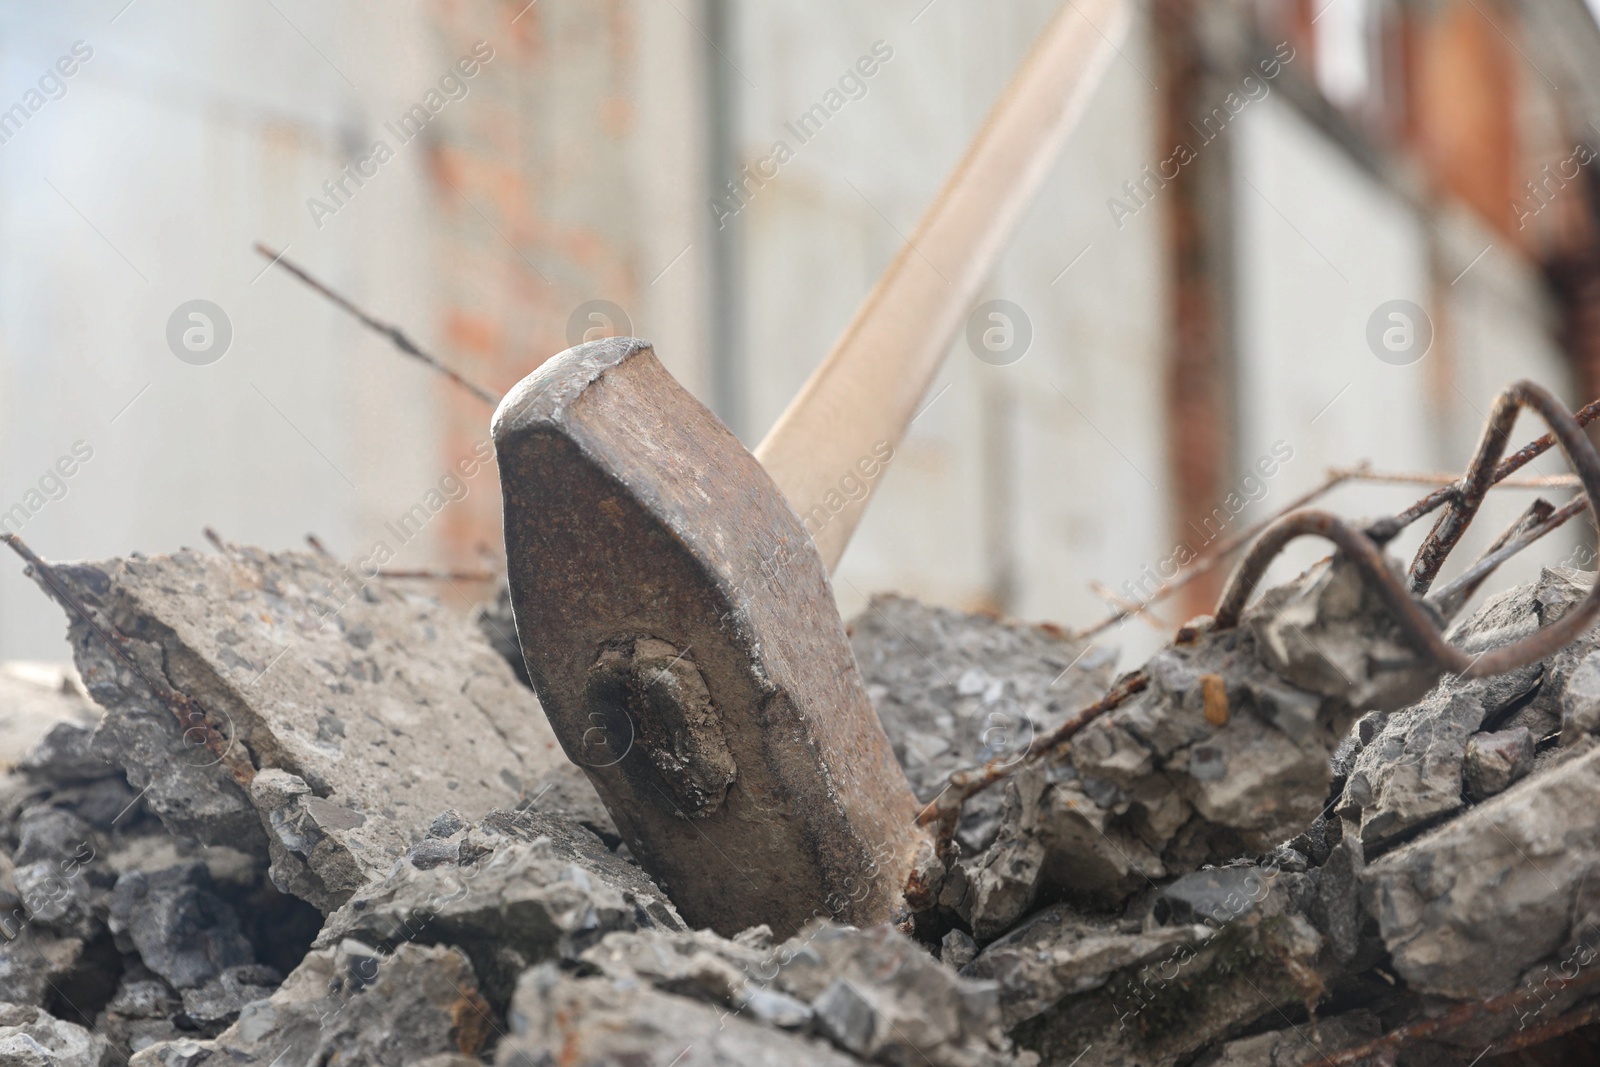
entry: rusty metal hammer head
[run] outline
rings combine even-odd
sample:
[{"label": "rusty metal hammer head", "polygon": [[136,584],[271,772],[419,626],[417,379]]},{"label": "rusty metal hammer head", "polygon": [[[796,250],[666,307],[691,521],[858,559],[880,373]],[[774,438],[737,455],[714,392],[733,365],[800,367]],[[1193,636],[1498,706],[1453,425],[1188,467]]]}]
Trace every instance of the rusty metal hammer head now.
[{"label": "rusty metal hammer head", "polygon": [[763,922],[785,937],[817,914],[859,924],[887,920],[897,907],[916,843],[915,802],[868,698],[834,604],[826,571],[807,532],[773,481],[730,432],[667,373],[645,341],[613,337],[575,347],[549,360],[505,396],[492,426],[503,488],[506,550],[519,642],[543,707],[571,759],[585,768],[631,849],[691,921],[726,934]]}]

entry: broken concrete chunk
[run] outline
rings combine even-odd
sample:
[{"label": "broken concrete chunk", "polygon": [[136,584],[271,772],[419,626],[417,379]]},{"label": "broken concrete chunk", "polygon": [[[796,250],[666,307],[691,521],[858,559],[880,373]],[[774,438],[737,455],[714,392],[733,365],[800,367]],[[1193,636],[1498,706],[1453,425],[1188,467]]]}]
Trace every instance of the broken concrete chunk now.
[{"label": "broken concrete chunk", "polygon": [[107,1039],[78,1026],[55,1018],[37,1007],[0,1003],[0,1062],[12,1067],[109,1067],[118,1061],[116,1055]]},{"label": "broken concrete chunk", "polygon": [[1523,971],[1567,942],[1574,922],[1594,906],[1593,858],[1600,850],[1600,822],[1582,815],[1600,806],[1600,747],[1563,764],[1526,778],[1472,811],[1373,861],[1361,875],[1363,908],[1376,918],[1397,972],[1417,991],[1464,999],[1489,997],[1509,990]]},{"label": "broken concrete chunk", "polygon": [[[173,833],[206,841],[271,853],[275,881],[330,911],[365,882],[386,872],[439,811],[451,806],[473,817],[516,802],[524,787],[564,760],[535,700],[473,626],[431,601],[361,578],[322,556],[232,546],[224,557],[184,550],[173,555],[58,566],[56,576],[127,639],[127,652],[156,683],[199,702],[209,733],[180,718],[70,610],[70,635],[89,691],[108,710],[96,734],[94,752],[117,762]],[[258,794],[246,786],[254,772],[280,771],[305,783],[305,794],[275,786]]]},{"label": "broken concrete chunk", "polygon": [[113,933],[136,949],[145,965],[180,991],[196,988],[219,976],[226,969],[254,963],[253,949],[241,932],[239,918],[232,908],[215,895],[207,867],[196,860],[156,872],[130,872],[120,876],[111,895],[109,924]]},{"label": "broken concrete chunk", "polygon": [[1194,947],[1209,939],[1212,930],[1200,925],[1177,925],[1143,931],[1137,922],[1086,916],[1065,905],[1054,905],[1030,916],[1026,922],[986,948],[962,974],[998,982],[1003,1019],[1008,1028],[1044,1012],[1064,998],[1102,986],[1114,973],[1168,960],[1170,969],[1195,957]]},{"label": "broken concrete chunk", "polygon": [[[982,943],[1009,928],[1038,900],[1060,897],[1107,909],[1159,879],[1252,853],[1260,854],[1301,833],[1321,814],[1332,778],[1329,760],[1365,702],[1387,702],[1415,689],[1426,672],[1407,657],[1358,667],[1363,684],[1334,689],[1296,644],[1312,637],[1323,644],[1344,643],[1346,670],[1369,642],[1390,640],[1382,608],[1349,582],[1339,561],[1314,567],[1290,586],[1273,590],[1245,615],[1245,625],[1222,632],[1202,626],[1146,664],[1147,687],[1124,704],[1090,723],[1064,749],[1022,769],[1007,783],[1000,832],[986,853],[959,860],[939,899]],[[1301,636],[1295,636],[1270,619],[1287,612]]]},{"label": "broken concrete chunk", "polygon": [[1314,1029],[1309,1027],[1291,1028],[1229,1041],[1204,1055],[1197,1063],[1197,1067],[1314,1067],[1325,1060],[1329,1054],[1365,1043],[1382,1035],[1384,1029],[1381,1018],[1368,1011],[1357,1010],[1328,1019],[1321,1019]]},{"label": "broken concrete chunk", "polygon": [[[1035,736],[1052,730],[1084,706],[1099,698],[1110,683],[1116,651],[1074,640],[1055,627],[939,608],[898,596],[879,595],[848,625],[852,646],[870,696],[915,794],[924,803],[939,793],[951,772],[999,758],[1021,758]],[[999,796],[975,798],[964,810],[957,837],[973,853],[989,845],[998,829]]]},{"label": "broken concrete chunk", "polygon": [[32,923],[23,924],[19,931],[16,916],[10,916],[6,923],[15,935],[0,941],[0,1002],[43,1007],[47,1003],[53,991],[77,965],[84,948],[83,940],[73,937],[59,937]]},{"label": "broken concrete chunk", "polygon": [[[1481,789],[1466,781],[1469,739],[1480,730],[1495,733],[1525,729],[1535,744],[1559,725],[1570,744],[1587,735],[1589,691],[1600,683],[1600,663],[1589,664],[1600,644],[1600,631],[1591,630],[1544,660],[1495,677],[1469,680],[1446,678],[1416,704],[1387,717],[1352,760],[1339,812],[1359,825],[1361,838],[1369,853],[1462,807],[1464,789],[1481,799],[1525,772],[1517,761],[1518,742],[1500,756],[1512,759],[1502,782],[1492,754]],[[1560,619],[1588,590],[1594,576],[1580,572],[1547,570],[1535,582],[1500,593],[1450,631],[1450,639],[1468,653],[1481,652],[1524,637]]]},{"label": "broken concrete chunk", "polygon": [[[1380,596],[1347,558],[1339,555],[1315,565],[1294,581],[1266,590],[1244,619],[1256,637],[1262,663],[1289,688],[1338,701],[1358,711],[1395,709],[1415,701],[1432,686],[1440,673],[1430,660],[1420,656],[1405,642]],[[1403,581],[1403,566],[1391,556],[1384,557],[1398,580]],[[1279,721],[1280,728],[1293,737],[1294,729]]]},{"label": "broken concrete chunk", "polygon": [[236,1020],[244,1005],[270,996],[282,982],[282,975],[268,967],[252,964],[227,968],[200,986],[182,991],[182,1011],[176,1020],[185,1029],[198,1032],[206,1036],[214,1036]]},{"label": "broken concrete chunk", "polygon": [[1570,675],[1560,700],[1562,739],[1564,745],[1574,744],[1583,737],[1600,731],[1600,651],[1588,653]]},{"label": "broken concrete chunk", "polygon": [[217,1048],[212,1041],[200,1041],[190,1038],[179,1038],[153,1044],[135,1053],[128,1063],[128,1067],[198,1067],[211,1059]]},{"label": "broken concrete chunk", "polygon": [[929,1063],[937,1067],[997,1067],[1015,1062],[1001,1023],[998,985],[989,980],[962,978],[930,956],[927,950],[886,925],[860,930],[819,921],[783,945],[774,987],[812,1006],[817,1031],[861,1058],[882,1063]]},{"label": "broken concrete chunk", "polygon": [[[1049,853],[1046,843],[1027,832],[1038,825],[1038,821],[1025,821],[1021,832],[1014,831],[969,863],[958,864],[946,880],[940,896],[941,904],[966,921],[979,941],[990,940],[1011,927],[1032,908],[1038,898]],[[1063,828],[1071,830],[1070,818],[1062,820]]]},{"label": "broken concrete chunk", "polygon": [[[1336,554],[1286,585],[1267,591],[1231,631],[1200,624],[1145,665],[1146,689],[1085,727],[1065,750],[1022,770],[1007,783],[1000,831],[986,853],[959,860],[941,888],[939,901],[982,942],[1009,927],[1038,899],[1064,898],[1099,908],[1114,907],[1153,881],[1269,850],[1318,828],[1334,779],[1330,759],[1338,751],[1342,812],[1357,818],[1362,840],[1370,846],[1386,843],[1461,808],[1467,740],[1480,729],[1513,729],[1543,722],[1580,655],[1571,649],[1498,678],[1433,683],[1439,672],[1403,646],[1382,603],[1360,580],[1351,563]],[[1501,597],[1457,629],[1473,648],[1492,647],[1559,617],[1587,591],[1587,578],[1547,571],[1536,586]],[[1362,742],[1340,747],[1352,723],[1363,710],[1380,711],[1363,722]],[[1327,832],[1317,832],[1322,851],[1332,846]]]},{"label": "broken concrete chunk", "polygon": [[1203,924],[1216,928],[1234,921],[1255,911],[1267,898],[1277,880],[1282,877],[1282,871],[1265,871],[1252,864],[1207,869],[1187,874],[1159,888],[1151,905],[1152,919],[1162,925]]},{"label": "broken concrete chunk", "polygon": [[18,844],[11,861],[20,866],[43,860],[62,861],[82,858],[92,851],[92,831],[89,825],[72,812],[52,805],[39,805],[24,810],[20,815],[17,826]]},{"label": "broken concrete chunk", "polygon": [[608,933],[599,943],[585,950],[579,958],[584,967],[614,979],[639,978],[666,992],[689,996],[741,1010],[753,992],[776,971],[768,965],[772,950],[743,945],[709,931],[662,932],[652,931]]},{"label": "broken concrete chunk", "polygon": [[1013,1064],[1001,1027],[994,983],[964,978],[887,925],[864,930],[818,921],[785,943],[774,947],[761,935],[728,940],[708,931],[613,933],[581,955],[582,968],[610,980],[616,989],[642,984],[722,1008],[731,1016],[781,1029],[814,1033],[862,1059],[883,1063],[927,1063],[943,1067]]},{"label": "broken concrete chunk", "polygon": [[564,975],[551,963],[528,970],[519,980],[508,1017],[510,1033],[498,1045],[496,1063],[502,1067],[532,1067],[549,1061],[550,1050],[560,1049],[564,1063],[576,1067],[597,1067],[625,1063],[633,1067],[671,1067],[691,1062],[700,1067],[858,1067],[861,1061],[830,1046],[820,1038],[792,1034],[751,1020],[747,1015],[664,993],[631,979],[577,978]]},{"label": "broken concrete chunk", "polygon": [[645,929],[682,930],[685,926],[670,903],[644,872],[613,854],[588,831],[563,819],[531,812],[494,812],[476,828],[460,831],[450,839],[460,858],[456,863],[398,864],[390,874],[356,893],[344,907],[330,916],[315,944],[328,948],[351,936],[382,947],[409,941],[457,945],[470,956],[487,997],[500,1008],[507,1003],[518,975],[529,966],[548,959],[572,960],[610,931]]},{"label": "broken concrete chunk", "polygon": [[1369,848],[1461,806],[1467,742],[1484,721],[1487,710],[1475,685],[1460,686],[1442,685],[1416,705],[1394,713],[1355,758],[1338,811],[1358,820],[1361,840]]},{"label": "broken concrete chunk", "polygon": [[96,1018],[95,1030],[110,1039],[122,1055],[127,1055],[163,1041],[173,1041],[188,1036],[179,1031],[172,1019],[182,1010],[182,1000],[168,984],[136,964],[122,979],[115,994]]},{"label": "broken concrete chunk", "polygon": [[10,875],[27,920],[59,933],[87,937],[93,928],[91,889],[83,878],[63,874],[55,860],[40,860],[14,869]]},{"label": "broken concrete chunk", "polygon": [[1509,730],[1474,735],[1468,742],[1465,755],[1465,782],[1469,795],[1475,800],[1482,800],[1499,793],[1531,771],[1534,765],[1535,739],[1525,727],[1517,727]]},{"label": "broken concrete chunk", "polygon": [[1270,900],[1267,905],[1223,926],[1199,946],[1186,945],[1115,972],[1102,984],[1086,992],[1068,996],[1010,1031],[1019,1045],[1038,1052],[1045,1063],[1069,1064],[1090,1045],[1096,1067],[1166,1067],[1189,1062],[1196,1053],[1260,1017],[1277,1019],[1276,1009],[1302,1005],[1320,996],[1324,988],[1314,965],[1324,941],[1302,916],[1282,908],[1282,901]]},{"label": "broken concrete chunk", "polygon": [[[1464,651],[1475,653],[1509,643],[1560,620],[1588,591],[1594,580],[1594,573],[1563,569],[1544,569],[1535,581],[1508,590],[1488,600],[1479,611],[1453,628],[1446,637]],[[1538,676],[1519,696],[1505,690],[1485,703],[1502,711],[1492,713],[1485,725],[1492,730],[1526,726],[1538,741],[1561,729],[1565,712],[1565,694],[1584,660],[1600,648],[1600,630],[1591,628],[1539,663],[1500,677],[1507,683],[1534,671]],[[1584,684],[1581,680],[1573,699],[1581,701]]]},{"label": "broken concrete chunk", "polygon": [[471,965],[462,953],[452,948],[401,944],[388,956],[353,940],[332,948],[312,951],[270,998],[245,1005],[235,1023],[215,1039],[216,1061],[260,1065],[345,1063],[405,1067],[429,1055],[452,1053],[476,1056],[492,1032],[491,1013],[479,994]]},{"label": "broken concrete chunk", "polygon": [[93,752],[90,746],[98,719],[97,715],[94,721],[88,722],[69,720],[57,722],[30,748],[16,766],[27,775],[59,783],[96,780],[118,774],[118,768]]},{"label": "broken concrete chunk", "polygon": [[614,980],[642,980],[660,990],[728,1008],[743,1018],[788,1030],[805,1029],[816,1016],[810,1004],[764,984],[776,974],[779,952],[768,943],[759,946],[725,939],[710,931],[671,932],[653,931],[608,934],[600,943],[586,950],[580,958],[583,968]]},{"label": "broken concrete chunk", "polygon": [[945,934],[940,943],[940,961],[947,966],[959,971],[977,957],[978,949],[975,940],[967,933],[958,929],[952,929]]}]

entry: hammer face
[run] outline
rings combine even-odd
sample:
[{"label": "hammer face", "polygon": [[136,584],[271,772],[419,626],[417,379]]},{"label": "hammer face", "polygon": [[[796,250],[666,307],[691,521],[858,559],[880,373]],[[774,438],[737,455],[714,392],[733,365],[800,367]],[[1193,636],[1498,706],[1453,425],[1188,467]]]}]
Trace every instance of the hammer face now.
[{"label": "hammer face", "polygon": [[729,935],[761,922],[786,937],[817,914],[860,925],[887,920],[897,908],[916,842],[915,803],[862,684],[824,569],[808,534],[765,471],[715,417],[675,382],[642,341],[614,338],[579,346],[549,360],[508,394],[495,415],[494,433],[503,489],[507,557],[519,642],[543,707],[570,758],[584,767],[633,851],[691,921]]}]

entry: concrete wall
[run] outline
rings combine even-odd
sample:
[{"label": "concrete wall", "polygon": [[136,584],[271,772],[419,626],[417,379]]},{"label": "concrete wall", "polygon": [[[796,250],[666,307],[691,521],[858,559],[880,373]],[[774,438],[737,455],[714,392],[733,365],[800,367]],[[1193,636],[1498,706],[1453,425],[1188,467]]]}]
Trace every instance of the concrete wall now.
[{"label": "concrete wall", "polygon": [[[1576,395],[1569,366],[1554,340],[1556,322],[1535,268],[1472,214],[1447,204],[1431,211],[1359,165],[1288,103],[1273,96],[1240,115],[1235,199],[1239,218],[1240,463],[1247,468],[1282,440],[1295,454],[1265,485],[1265,496],[1239,519],[1249,522],[1320,483],[1330,467],[1352,467],[1365,460],[1386,472],[1463,472],[1473,453],[1495,394],[1520,377],[1541,382],[1574,407],[1585,401]],[[1354,519],[1397,512],[1428,491],[1427,487],[1351,484],[1335,490],[1320,504]],[[1442,575],[1447,578],[1466,564],[1534,498],[1530,491],[1493,493]],[[1433,332],[1426,354],[1395,352],[1387,362],[1372,348],[1368,329],[1376,316],[1387,330],[1405,323],[1387,318],[1394,300],[1409,301],[1423,311],[1417,329]],[[1576,527],[1508,564],[1489,590],[1534,577],[1539,567],[1563,559],[1576,543]],[[1306,538],[1275,563],[1270,580],[1286,579],[1329,551],[1325,542]],[[1432,519],[1419,523],[1395,542],[1395,553],[1408,563]],[[1522,419],[1513,447],[1545,431],[1536,417]],[[1532,473],[1559,474],[1567,470],[1560,456],[1545,456]]]},{"label": "concrete wall", "polygon": [[[703,390],[704,272],[702,38],[665,0],[605,4],[389,3],[380,19],[365,5],[284,0],[239,6],[139,0],[134,4],[9,5],[0,11],[0,97],[9,106],[79,39],[93,55],[0,151],[0,508],[40,500],[17,530],[46,558],[88,558],[197,544],[207,523],[230,539],[295,548],[310,531],[355,565],[384,545],[398,567],[491,562],[498,556],[498,491],[492,464],[463,482],[442,482],[485,436],[490,410],[408,359],[250,250],[263,239],[485,384],[500,390],[565,346],[572,312],[595,297],[616,302],[690,387]],[[10,563],[0,563],[0,657],[61,657],[61,616]],[[233,328],[227,354],[205,367],[180,362],[165,341],[167,318],[180,303],[200,297],[222,306]],[[56,501],[27,495],[77,440],[93,453]],[[321,188],[383,140],[393,155],[337,198]],[[437,107],[419,136],[403,139],[391,126],[414,105]],[[477,46],[479,61],[473,78],[439,84]],[[481,587],[440,588],[463,606]],[[464,498],[433,509],[440,492]]]}]

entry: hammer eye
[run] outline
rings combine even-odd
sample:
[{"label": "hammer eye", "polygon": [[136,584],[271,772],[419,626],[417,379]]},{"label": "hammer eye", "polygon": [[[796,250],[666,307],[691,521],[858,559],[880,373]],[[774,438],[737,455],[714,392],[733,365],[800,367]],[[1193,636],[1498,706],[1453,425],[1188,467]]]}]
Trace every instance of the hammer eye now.
[{"label": "hammer eye", "polygon": [[607,767],[627,756],[635,741],[680,809],[687,814],[705,817],[720,808],[738,773],[705,681],[686,649],[681,651],[669,642],[643,636],[609,644],[592,665],[585,691],[589,725],[580,742],[589,766]]}]

